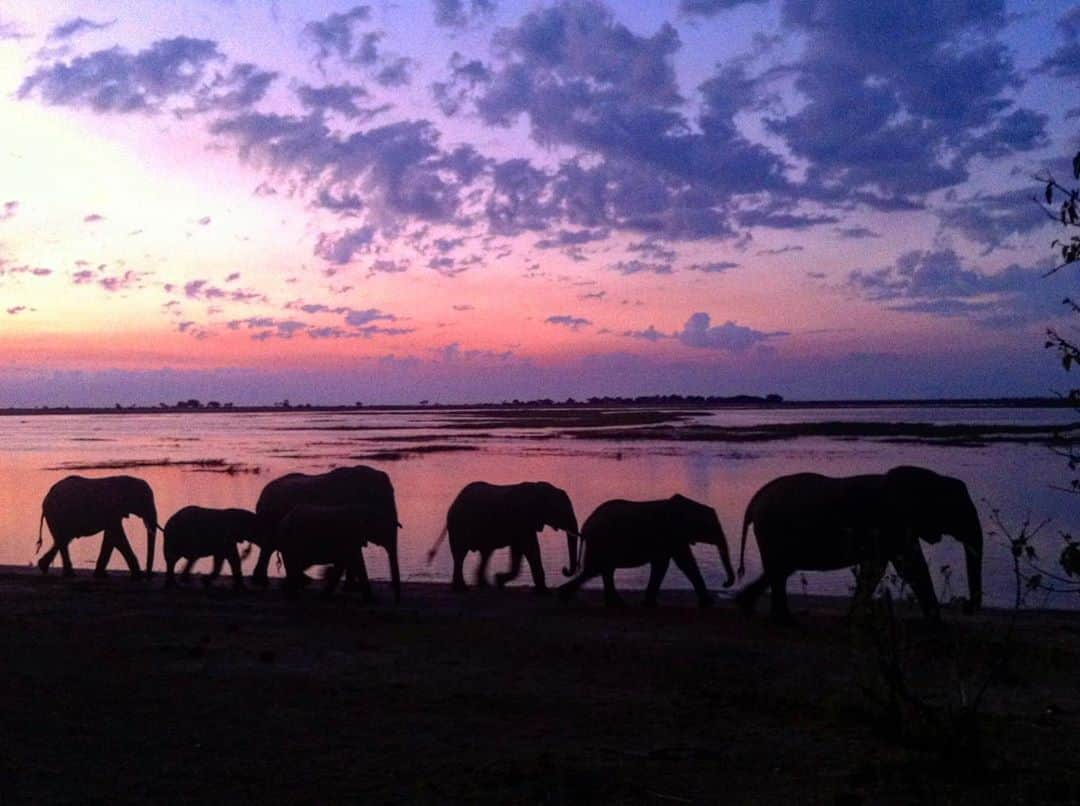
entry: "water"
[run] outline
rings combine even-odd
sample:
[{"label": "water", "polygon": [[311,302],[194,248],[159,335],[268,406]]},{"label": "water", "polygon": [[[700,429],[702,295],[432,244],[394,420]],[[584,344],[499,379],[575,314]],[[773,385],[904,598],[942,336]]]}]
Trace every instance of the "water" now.
[{"label": "water", "polygon": [[[253,508],[263,485],[286,472],[321,472],[340,465],[369,464],[386,470],[394,482],[403,529],[399,537],[402,574],[408,580],[449,581],[451,562],[446,545],[430,566],[424,555],[443,527],[447,505],[466,483],[475,480],[503,483],[544,479],[568,490],[581,522],[600,503],[610,498],[647,499],[667,497],[676,492],[715,506],[727,533],[734,564],[738,564],[738,539],[744,507],[758,487],[777,476],[805,470],[838,476],[881,471],[898,464],[922,465],[967,481],[987,532],[984,578],[986,604],[1009,606],[1013,595],[1012,561],[1002,538],[991,535],[990,511],[996,507],[1008,524],[1017,525],[1025,517],[1053,519],[1045,530],[1046,565],[1055,569],[1061,531],[1080,532],[1080,513],[1076,499],[1053,489],[1068,477],[1063,460],[1041,444],[994,443],[972,447],[817,437],[755,443],[577,439],[561,436],[562,428],[531,423],[540,412],[527,412],[509,428],[489,428],[492,411],[417,411],[310,412],[87,415],[0,417],[0,564],[32,564],[42,496],[54,482],[71,473],[93,476],[127,473],[145,478],[155,491],[161,522],[184,505]],[[1032,424],[1073,422],[1076,414],[1063,409],[867,408],[791,410],[725,410],[698,414],[689,422],[726,426],[825,421]],[[951,566],[951,590],[965,594],[963,550],[949,538],[937,546],[924,546],[940,594],[947,586],[940,567]],[[567,559],[564,535],[545,530],[540,539],[549,582],[557,583]],[[807,593],[847,596],[852,576],[849,572],[806,574]],[[716,590],[724,576],[714,550],[699,546],[694,548],[708,584]],[[92,568],[100,545],[98,537],[74,541],[71,552],[77,568]],[[620,589],[643,588],[649,572],[645,568],[618,572]],[[145,558],[145,534],[138,520],[124,524],[141,563]],[[366,554],[373,578],[387,577],[385,552],[372,546]],[[175,463],[218,459],[238,465],[230,474]],[[747,545],[748,580],[760,568],[753,538]],[[75,469],[70,466],[147,462],[154,467]],[[689,587],[684,577],[672,565],[664,587]],[[1050,598],[1049,606],[1080,607],[1080,596]],[[500,570],[509,561],[504,551],[492,559],[491,570]],[[789,584],[792,593],[803,590],[798,575]],[[159,541],[156,568],[163,567]],[[465,573],[471,580],[472,554]],[[115,554],[112,567],[124,567]]]}]

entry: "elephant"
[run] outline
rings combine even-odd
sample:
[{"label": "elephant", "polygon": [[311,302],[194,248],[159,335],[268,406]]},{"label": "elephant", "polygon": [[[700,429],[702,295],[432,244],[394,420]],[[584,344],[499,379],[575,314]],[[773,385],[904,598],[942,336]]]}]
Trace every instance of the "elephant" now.
[{"label": "elephant", "polygon": [[694,587],[700,606],[705,607],[713,603],[690,547],[699,542],[716,545],[727,576],[724,587],[730,587],[735,579],[725,535],[714,509],[676,493],[668,499],[646,501],[610,500],[602,504],[586,519],[581,532],[584,555],[580,574],[560,588],[560,597],[569,600],[587,580],[599,575],[603,576],[605,603],[609,606],[621,605],[622,601],[614,587],[614,571],[618,569],[651,564],[651,572],[644,599],[645,606],[655,606],[660,585],[672,559]]},{"label": "elephant", "polygon": [[[264,588],[268,584],[267,571],[270,558],[276,547],[276,533],[281,522],[294,507],[303,504],[322,506],[364,506],[370,511],[371,523],[365,534],[366,540],[381,546],[387,550],[394,600],[400,602],[400,578],[397,543],[399,524],[393,485],[385,472],[366,466],[340,467],[319,475],[292,473],[273,480],[264,487],[256,503],[257,527],[254,543],[260,547],[260,553],[252,577],[252,583]],[[347,584],[352,585],[359,579],[366,579],[366,566],[362,575],[347,574]]]},{"label": "elephant", "polygon": [[294,595],[307,581],[304,571],[312,565],[330,565],[323,594],[328,596],[334,591],[343,572],[349,572],[356,579],[365,601],[371,601],[373,597],[363,558],[362,549],[367,542],[366,534],[378,526],[378,517],[371,507],[351,505],[339,506],[323,506],[302,504],[293,508],[282,520],[277,529],[276,544],[282,557],[286,573],[284,588],[287,594]]},{"label": "elephant", "polygon": [[452,589],[459,592],[466,591],[463,569],[464,558],[469,551],[480,551],[481,559],[476,575],[476,587],[486,587],[486,567],[493,550],[508,546],[511,550],[511,565],[508,571],[495,574],[496,584],[500,588],[519,575],[522,557],[528,560],[536,592],[545,594],[547,587],[536,534],[546,526],[566,532],[570,567],[562,569],[565,576],[572,576],[577,570],[577,521],[570,498],[565,491],[547,482],[524,482],[507,485],[498,485],[477,481],[465,486],[458,494],[448,510],[445,528],[428,553],[428,562],[433,559],[443,539],[449,537],[454,562]]},{"label": "elephant", "polygon": [[889,561],[912,588],[927,619],[938,620],[940,611],[919,539],[935,544],[948,533],[964,546],[969,594],[965,609],[969,612],[981,607],[983,533],[978,514],[964,482],[921,467],[898,466],[885,473],[836,478],[806,472],[777,478],[760,488],[747,506],[743,525],[739,573],[741,578],[748,528],[753,525],[763,564],[763,575],[739,592],[735,601],[749,613],[759,595],[768,587],[772,595],[771,618],[781,622],[792,622],[786,595],[786,580],[796,570],[833,570],[859,565],[854,603],[869,597],[880,580]]},{"label": "elephant", "polygon": [[145,480],[125,475],[96,478],[87,478],[73,475],[56,482],[44,496],[37,545],[39,551],[42,544],[42,524],[47,523],[53,538],[53,545],[39,558],[38,567],[45,575],[57,553],[61,556],[64,576],[75,576],[68,549],[71,540],[103,532],[103,542],[94,573],[94,577],[105,577],[108,563],[114,549],[119,550],[128,565],[132,579],[141,577],[137,560],[122,527],[122,520],[131,514],[141,518],[147,530],[146,575],[152,575],[156,533],[160,529],[152,489]]},{"label": "elephant", "polygon": [[182,557],[188,560],[183,575],[186,579],[197,559],[213,555],[214,563],[211,574],[203,579],[203,584],[208,588],[219,575],[224,561],[228,560],[232,574],[234,586],[238,589],[244,588],[243,577],[237,543],[253,540],[256,528],[256,516],[253,511],[235,508],[214,509],[188,505],[175,513],[166,523],[164,530],[164,552],[166,564],[166,588],[175,585],[174,572],[175,564]]}]

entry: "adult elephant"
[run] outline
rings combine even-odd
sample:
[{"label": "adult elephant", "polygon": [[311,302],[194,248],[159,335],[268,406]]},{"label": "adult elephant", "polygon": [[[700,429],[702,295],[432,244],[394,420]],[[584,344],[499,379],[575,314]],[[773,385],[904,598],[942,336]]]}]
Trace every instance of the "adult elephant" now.
[{"label": "adult elephant", "polygon": [[693,585],[701,607],[712,605],[713,599],[706,587],[690,546],[701,541],[716,546],[727,577],[723,587],[731,587],[734,579],[726,538],[714,508],[677,494],[667,499],[650,501],[610,500],[600,505],[586,520],[582,528],[581,538],[584,546],[584,558],[580,575],[560,588],[560,597],[569,598],[588,580],[598,575],[603,576],[605,603],[610,606],[623,604],[614,587],[614,573],[617,568],[627,568],[650,564],[651,572],[644,599],[645,606],[655,606],[660,585],[672,559]]},{"label": "adult elephant", "polygon": [[[327,473],[314,475],[292,473],[271,481],[263,488],[256,505],[258,524],[255,543],[260,546],[260,553],[252,577],[252,583],[264,587],[268,584],[267,571],[270,557],[277,548],[276,534],[280,524],[293,508],[299,505],[364,507],[372,516],[364,535],[357,535],[357,541],[366,540],[385,548],[388,556],[394,600],[400,602],[400,578],[397,543],[399,524],[393,485],[385,472],[366,466],[335,468]],[[346,581],[350,586],[358,583],[350,574]]]},{"label": "adult elephant", "polygon": [[742,534],[739,573],[742,577],[747,531],[753,524],[761,556],[764,574],[737,594],[736,601],[748,612],[764,589],[771,588],[772,600],[771,616],[778,621],[792,621],[786,595],[786,580],[797,570],[833,570],[859,565],[855,602],[872,594],[890,561],[913,590],[926,617],[939,618],[939,607],[919,539],[935,544],[947,533],[964,545],[969,593],[966,611],[981,607],[983,531],[968,489],[962,481],[921,467],[899,466],[885,473],[836,478],[806,472],[777,478],[761,488],[747,505]]},{"label": "adult elephant", "polygon": [[570,498],[565,491],[547,482],[525,482],[508,485],[498,485],[477,481],[464,486],[448,509],[445,529],[428,553],[428,562],[433,558],[444,537],[449,537],[454,564],[452,588],[456,591],[466,591],[463,569],[464,558],[469,551],[478,551],[482,557],[476,575],[476,583],[479,588],[487,584],[485,572],[490,556],[497,549],[508,546],[511,550],[511,565],[508,571],[496,574],[496,584],[501,587],[518,576],[523,556],[528,561],[536,592],[546,592],[547,588],[536,534],[546,526],[566,532],[569,566],[563,569],[564,576],[571,576],[577,571],[577,521]]},{"label": "adult elephant", "polygon": [[107,565],[114,549],[118,550],[126,561],[133,579],[141,576],[138,562],[122,528],[123,519],[131,515],[139,517],[144,523],[147,533],[146,572],[152,574],[156,532],[159,528],[153,492],[148,483],[136,477],[122,475],[98,478],[69,476],[55,483],[43,498],[37,549],[42,546],[42,525],[47,523],[54,543],[39,559],[38,568],[46,575],[57,552],[61,556],[64,576],[73,576],[74,572],[69,553],[69,544],[73,539],[103,532],[103,541],[94,572],[95,577],[105,577]]}]

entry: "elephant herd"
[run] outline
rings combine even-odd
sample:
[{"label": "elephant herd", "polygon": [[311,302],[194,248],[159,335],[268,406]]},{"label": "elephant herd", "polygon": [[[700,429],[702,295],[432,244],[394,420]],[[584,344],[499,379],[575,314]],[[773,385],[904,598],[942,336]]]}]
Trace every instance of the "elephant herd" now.
[{"label": "elephant herd", "polygon": [[[94,575],[103,576],[113,550],[120,551],[134,578],[140,575],[139,564],[121,526],[125,516],[140,517],[147,530],[146,570],[153,569],[156,532],[163,531],[167,587],[175,584],[175,565],[185,558],[184,578],[197,558],[214,557],[213,571],[203,581],[210,585],[228,560],[235,586],[244,587],[239,543],[261,549],[250,581],[265,588],[271,556],[279,552],[285,573],[283,589],[292,597],[309,581],[304,571],[315,565],[329,566],[323,593],[330,594],[344,575],[346,589],[358,591],[366,602],[373,598],[362,549],[370,541],[387,551],[394,601],[400,601],[397,510],[393,485],[385,471],[354,465],[315,475],[291,473],[266,484],[253,510],[183,507],[160,528],[152,490],[144,480],[130,476],[95,478],[69,476],[53,485],[43,499],[41,520],[50,530],[54,542],[37,563],[44,574],[59,553],[66,577],[73,574],[68,545],[74,538],[104,533]],[[832,478],[810,472],[783,476],[762,486],[747,505],[742,528],[738,577],[742,577],[747,534],[753,525],[761,558],[763,574],[736,594],[737,605],[750,612],[760,594],[771,589],[773,619],[791,621],[786,594],[787,579],[796,571],[857,567],[856,598],[870,596],[890,562],[911,587],[927,617],[938,618],[938,604],[919,540],[935,543],[948,533],[965,547],[969,610],[980,607],[983,534],[976,510],[964,482],[923,468],[902,466],[884,473]],[[429,563],[447,538],[453,558],[452,590],[466,590],[462,563],[471,550],[480,554],[476,585],[486,585],[488,560],[495,549],[510,548],[511,566],[493,577],[499,588],[515,578],[526,559],[537,593],[548,592],[537,535],[546,526],[566,533],[568,560],[559,596],[569,599],[587,580],[601,576],[606,605],[622,604],[613,582],[616,568],[651,567],[643,604],[654,607],[661,584],[672,560],[691,583],[702,607],[713,602],[690,547],[698,542],[715,546],[726,574],[725,588],[736,582],[726,538],[714,508],[679,495],[656,501],[609,500],[595,509],[580,529],[568,493],[546,481],[498,485],[477,481],[464,486],[448,509],[445,528],[428,553]]]}]

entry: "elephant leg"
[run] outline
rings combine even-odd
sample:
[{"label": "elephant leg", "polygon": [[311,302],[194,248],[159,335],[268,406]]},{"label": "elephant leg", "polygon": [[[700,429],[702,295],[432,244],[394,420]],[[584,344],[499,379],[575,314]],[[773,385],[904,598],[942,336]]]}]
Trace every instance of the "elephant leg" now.
[{"label": "elephant leg", "polygon": [[940,608],[934,590],[928,567],[924,556],[917,542],[913,542],[911,546],[893,558],[893,563],[897,570],[912,588],[918,600],[924,615],[928,620],[937,621],[940,617]]},{"label": "elephant leg", "polygon": [[854,613],[862,612],[866,608],[885,571],[886,562],[875,557],[858,564],[856,578],[856,588],[848,614],[850,618]]},{"label": "elephant leg", "polygon": [[782,624],[794,624],[795,622],[789,608],[786,588],[787,580],[791,573],[786,572],[774,572],[769,575],[769,585],[771,589],[771,602],[770,617],[774,622]]},{"label": "elephant leg", "polygon": [[111,558],[115,545],[115,527],[109,526],[104,532],[101,546],[93,574],[97,578],[103,578],[107,576],[107,566]]},{"label": "elephant leg", "polygon": [[475,583],[476,587],[480,588],[484,588],[488,586],[486,572],[488,563],[492,554],[492,549],[481,549],[481,554],[480,563],[477,569]]},{"label": "elephant leg", "polygon": [[578,576],[570,580],[559,587],[558,593],[561,600],[566,601],[572,598],[583,585],[583,584],[596,576],[600,573],[597,569],[587,566],[582,570]]},{"label": "elephant leg", "polygon": [[59,551],[58,545],[54,540],[54,544],[49,549],[45,551],[39,559],[37,564],[42,574],[48,574],[49,569],[53,560]]},{"label": "elephant leg", "polygon": [[[324,579],[324,586],[321,594],[324,598],[332,595],[345,571],[345,563],[335,563],[328,569]],[[366,570],[365,575],[366,580]]]},{"label": "elephant leg", "polygon": [[644,607],[656,607],[658,592],[661,584],[667,572],[670,562],[670,558],[666,556],[660,558],[656,558],[651,561],[650,577],[648,583],[643,601]]},{"label": "elephant leg", "polygon": [[464,548],[452,547],[453,565],[452,590],[456,592],[467,592],[467,587],[463,573],[463,566],[465,557],[467,552]]},{"label": "elephant leg", "polygon": [[681,545],[672,555],[675,563],[691,583],[697,595],[700,608],[713,605],[714,601],[706,586],[696,561],[688,545]]},{"label": "elephant leg", "polygon": [[269,562],[274,550],[266,546],[260,546],[260,552],[255,565],[251,578],[252,584],[258,587],[264,588],[268,586],[269,582],[268,577],[268,570]]},{"label": "elephant leg", "polygon": [[59,551],[62,563],[62,575],[65,577],[74,577],[75,573],[70,555],[69,546],[69,541],[59,545]]},{"label": "elephant leg", "polygon": [[763,573],[760,577],[745,587],[736,594],[735,599],[736,604],[744,613],[749,614],[753,612],[757,600],[760,596],[769,586],[769,580],[767,575]]},{"label": "elephant leg", "polygon": [[239,590],[245,588],[242,567],[238,549],[236,544],[232,544],[229,548],[226,555],[231,571],[234,587]]},{"label": "elephant leg", "polygon": [[546,584],[545,573],[542,564],[538,539],[536,534],[532,533],[524,546],[524,555],[529,564],[530,569],[534,584],[534,591],[539,594],[547,594],[549,590]]},{"label": "elephant leg", "polygon": [[181,581],[186,585],[190,584],[191,575],[194,567],[198,561],[198,558],[184,558],[184,566],[181,575]]},{"label": "elephant leg", "polygon": [[[366,564],[361,550],[357,549],[356,554],[351,565],[354,567],[351,569],[355,575],[355,580],[349,587],[350,590],[356,590],[360,592],[362,600],[366,603],[370,603],[375,601],[366,567]],[[341,570],[344,570],[344,565],[341,565]]]},{"label": "elephant leg", "polygon": [[614,578],[614,568],[607,568],[602,573],[604,588],[604,593],[605,605],[611,607],[620,607],[624,605],[624,602],[615,589]]},{"label": "elephant leg", "polygon": [[115,528],[113,542],[113,546],[118,550],[128,566],[131,578],[136,580],[142,576],[139,566],[138,561],[122,527],[122,525],[118,523]]},{"label": "elephant leg", "polygon": [[513,580],[519,575],[523,554],[520,547],[516,544],[511,546],[511,563],[507,572],[500,572],[495,575],[495,581],[498,588],[504,587],[506,583]]},{"label": "elephant leg", "polygon": [[176,586],[174,570],[178,558],[166,555],[165,560],[166,567],[165,572],[165,588],[172,588]]},{"label": "elephant leg", "polygon": [[224,555],[219,553],[214,555],[214,562],[210,573],[202,579],[203,588],[209,588],[214,582],[220,574],[224,561]]}]

